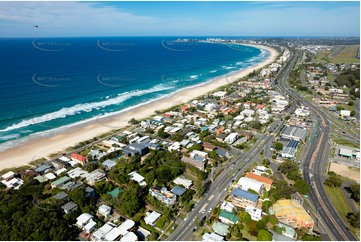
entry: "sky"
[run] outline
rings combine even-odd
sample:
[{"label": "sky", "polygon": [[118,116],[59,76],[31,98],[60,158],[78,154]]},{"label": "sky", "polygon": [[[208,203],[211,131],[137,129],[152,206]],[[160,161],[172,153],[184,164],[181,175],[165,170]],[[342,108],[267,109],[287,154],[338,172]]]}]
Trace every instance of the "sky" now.
[{"label": "sky", "polygon": [[0,1],[0,37],[66,37],[89,36],[360,36],[360,1],[346,2],[292,2],[288,1],[268,2],[255,1],[251,2],[216,2],[212,1],[190,2],[10,2]]}]

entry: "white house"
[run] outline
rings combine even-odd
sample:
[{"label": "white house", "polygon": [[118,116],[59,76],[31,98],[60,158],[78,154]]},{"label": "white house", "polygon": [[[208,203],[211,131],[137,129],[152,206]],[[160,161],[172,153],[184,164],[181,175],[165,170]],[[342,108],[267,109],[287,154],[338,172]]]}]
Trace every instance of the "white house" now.
[{"label": "white house", "polygon": [[224,140],[226,143],[230,144],[234,143],[237,139],[238,137],[238,133],[232,133],[228,135]]},{"label": "white house", "polygon": [[219,235],[215,233],[205,233],[202,237],[202,241],[224,241],[224,237]]},{"label": "white house", "polygon": [[249,178],[245,177],[241,177],[236,185],[240,188],[247,191],[249,189],[251,189],[257,192],[257,193],[261,193],[264,186],[263,183],[259,182]]},{"label": "white house", "polygon": [[112,210],[111,207],[108,206],[104,204],[102,205],[98,208],[98,210],[99,214],[103,215],[106,218],[110,215]]},{"label": "white house", "polygon": [[221,209],[224,210],[228,211],[229,212],[234,212],[232,211],[236,208],[235,207],[232,203],[225,201],[221,204]]},{"label": "white house", "polygon": [[137,183],[141,186],[145,186],[147,185],[145,181],[145,178],[136,172],[134,171],[130,173],[129,172],[130,179],[134,181],[139,182]]},{"label": "white house", "polygon": [[191,180],[186,179],[182,176],[178,177],[173,181],[176,185],[182,185],[186,188],[189,189],[192,185],[193,181]]},{"label": "white house", "polygon": [[218,91],[214,93],[211,95],[215,97],[224,98],[226,96],[227,92],[223,91]]},{"label": "white house", "polygon": [[253,116],[255,113],[255,111],[250,109],[246,109],[244,110],[239,114],[241,115],[249,117]]},{"label": "white house", "polygon": [[259,221],[262,217],[262,210],[252,206],[248,206],[245,208],[245,212],[246,212],[250,215],[252,220],[257,221]]},{"label": "white house", "polygon": [[146,214],[146,216],[144,218],[145,223],[152,226],[155,226],[155,224],[159,218],[160,218],[161,214],[155,211],[151,211],[150,213],[149,210]]}]

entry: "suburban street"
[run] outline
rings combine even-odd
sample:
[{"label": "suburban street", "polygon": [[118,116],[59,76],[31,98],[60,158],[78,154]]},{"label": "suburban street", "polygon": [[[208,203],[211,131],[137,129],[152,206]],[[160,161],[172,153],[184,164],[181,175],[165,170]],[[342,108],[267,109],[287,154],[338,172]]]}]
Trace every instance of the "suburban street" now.
[{"label": "suburban street", "polygon": [[[168,239],[169,240],[186,241],[194,233],[193,228],[197,226],[197,222],[205,216],[208,218],[210,213],[222,200],[226,196],[227,190],[231,183],[233,179],[239,178],[257,158],[259,154],[266,144],[271,141],[274,137],[271,135],[262,135],[262,136],[251,149],[251,150],[243,154],[243,156],[233,158],[229,163],[230,164],[215,180],[210,186],[208,192],[204,196],[198,203],[194,209],[190,212],[186,218],[176,229]],[[205,212],[201,213],[204,208]]]}]

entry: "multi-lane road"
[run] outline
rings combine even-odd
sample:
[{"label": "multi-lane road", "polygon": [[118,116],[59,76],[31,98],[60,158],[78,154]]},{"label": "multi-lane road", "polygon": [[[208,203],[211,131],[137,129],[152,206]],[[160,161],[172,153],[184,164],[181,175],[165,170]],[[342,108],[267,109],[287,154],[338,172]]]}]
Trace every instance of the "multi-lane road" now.
[{"label": "multi-lane road", "polygon": [[[289,95],[291,99],[298,102],[303,105],[309,107],[312,114],[316,117],[318,124],[318,128],[315,130],[316,134],[313,144],[308,146],[307,154],[301,165],[303,168],[303,174],[306,181],[310,186],[309,198],[316,210],[318,215],[327,227],[327,232],[336,240],[356,240],[355,236],[349,231],[346,225],[331,203],[324,189],[323,184],[325,177],[326,168],[328,163],[328,156],[329,152],[328,137],[330,130],[328,118],[322,110],[312,103],[302,98],[299,94],[294,92],[286,83],[287,76],[283,75],[278,80],[278,85],[281,90]],[[300,55],[298,52],[292,53],[292,55],[289,66],[290,70],[296,62]]]}]

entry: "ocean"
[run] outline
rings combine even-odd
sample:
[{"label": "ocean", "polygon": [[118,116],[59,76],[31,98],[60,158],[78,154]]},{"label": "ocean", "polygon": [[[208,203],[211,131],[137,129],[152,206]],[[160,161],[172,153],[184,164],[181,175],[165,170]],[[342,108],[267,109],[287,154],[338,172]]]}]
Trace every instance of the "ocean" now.
[{"label": "ocean", "polygon": [[0,151],[13,147],[30,139],[49,135],[56,130],[78,124],[102,116],[120,112],[165,96],[180,90],[209,81],[215,78],[256,64],[268,57],[269,53],[254,47],[193,42],[173,42],[178,38],[174,37],[91,37],[87,38],[8,38],[0,39],[0,88],[1,92],[0,115]]}]

